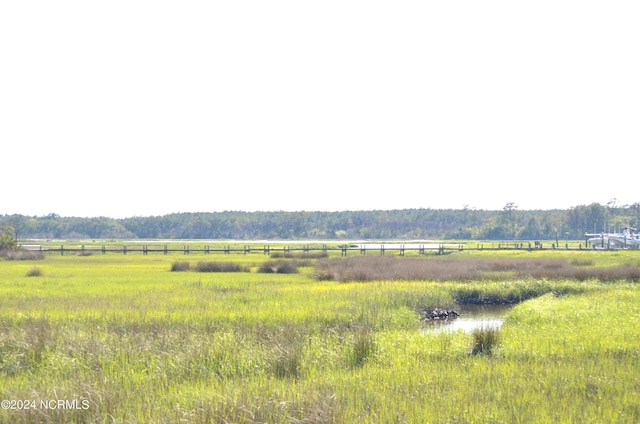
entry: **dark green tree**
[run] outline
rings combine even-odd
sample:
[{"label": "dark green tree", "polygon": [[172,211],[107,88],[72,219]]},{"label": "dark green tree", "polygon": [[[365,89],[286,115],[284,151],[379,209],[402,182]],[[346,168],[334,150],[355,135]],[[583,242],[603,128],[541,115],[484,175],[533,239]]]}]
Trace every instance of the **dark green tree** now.
[{"label": "dark green tree", "polygon": [[17,246],[17,240],[15,236],[15,230],[13,226],[9,225],[2,229],[0,229],[0,250],[15,250]]},{"label": "dark green tree", "polygon": [[505,233],[511,238],[515,240],[517,233],[517,218],[516,213],[518,206],[514,202],[510,202],[505,205],[503,209],[502,220],[502,224],[505,228]]}]

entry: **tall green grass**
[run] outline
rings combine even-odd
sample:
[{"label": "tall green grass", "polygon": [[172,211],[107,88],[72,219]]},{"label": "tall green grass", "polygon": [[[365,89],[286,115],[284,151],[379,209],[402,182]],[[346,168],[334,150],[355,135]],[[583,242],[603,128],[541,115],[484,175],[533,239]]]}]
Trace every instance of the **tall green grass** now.
[{"label": "tall green grass", "polygon": [[[32,264],[15,261],[0,261],[0,398],[5,399],[87,399],[90,408],[77,410],[0,410],[0,422],[65,423],[90,422],[184,422],[188,423],[311,422],[319,423],[372,422],[637,422],[640,418],[638,373],[640,362],[640,315],[636,313],[640,295],[636,282],[624,281],[516,278],[491,281],[378,280],[366,283],[315,280],[313,267],[304,267],[296,274],[170,272],[177,256],[95,255],[87,257],[49,256],[37,265],[43,272],[37,279],[25,276]],[[462,333],[432,333],[422,331],[418,313],[421,308],[449,307],[470,299],[510,299],[516,303],[488,354],[471,354],[477,342],[473,335]],[[255,270],[271,258],[260,255],[191,255],[186,261],[231,261]],[[634,260],[625,254],[606,265],[614,267]]]}]

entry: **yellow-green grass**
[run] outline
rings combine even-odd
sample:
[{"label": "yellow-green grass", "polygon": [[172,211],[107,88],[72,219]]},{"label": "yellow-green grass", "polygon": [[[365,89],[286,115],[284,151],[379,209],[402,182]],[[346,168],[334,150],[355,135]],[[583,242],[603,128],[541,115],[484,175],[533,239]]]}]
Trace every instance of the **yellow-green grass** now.
[{"label": "yellow-green grass", "polygon": [[[11,400],[36,400],[36,410],[0,410],[0,422],[335,422],[480,422],[637,422],[640,418],[640,340],[640,315],[637,307],[640,297],[637,284],[559,281],[440,282],[424,281],[381,281],[365,283],[341,283],[314,280],[312,267],[303,268],[299,274],[260,274],[254,271],[267,255],[127,255],[109,254],[86,257],[49,255],[36,263],[42,275],[27,278],[26,273],[35,262],[0,261],[0,398]],[[548,293],[518,305],[510,313],[491,355],[472,355],[473,336],[462,333],[434,333],[422,331],[417,311],[423,307],[453,306],[455,296],[466,289],[506,295],[542,285]],[[252,273],[170,272],[173,261],[234,260],[253,266]],[[40,399],[87,400],[88,409],[41,409]],[[632,252],[594,259],[603,266],[619,266],[635,260]]]}]

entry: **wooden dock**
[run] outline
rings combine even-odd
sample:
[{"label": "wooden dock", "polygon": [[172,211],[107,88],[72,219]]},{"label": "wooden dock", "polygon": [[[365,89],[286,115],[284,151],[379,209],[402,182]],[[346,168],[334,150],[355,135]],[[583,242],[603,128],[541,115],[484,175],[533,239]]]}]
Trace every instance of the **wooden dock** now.
[{"label": "wooden dock", "polygon": [[45,254],[72,255],[88,255],[113,253],[122,254],[140,254],[144,255],[155,254],[181,254],[185,255],[196,254],[262,254],[266,255],[281,254],[285,256],[289,254],[320,253],[324,254],[339,253],[342,257],[354,254],[375,254],[384,255],[389,253],[403,256],[408,252],[416,252],[422,255],[430,254],[443,255],[455,252],[470,251],[603,251],[615,250],[607,246],[590,246],[586,244],[571,242],[563,245],[550,242],[546,243],[536,242],[485,242],[459,244],[451,243],[410,243],[404,244],[396,242],[388,243],[330,245],[326,244],[296,244],[292,245],[246,244],[241,246],[228,244],[224,245],[205,245],[200,247],[189,244],[185,244],[181,247],[153,244],[127,245],[66,245],[62,244],[58,246],[46,245],[23,245],[27,249],[33,251],[39,251]]}]

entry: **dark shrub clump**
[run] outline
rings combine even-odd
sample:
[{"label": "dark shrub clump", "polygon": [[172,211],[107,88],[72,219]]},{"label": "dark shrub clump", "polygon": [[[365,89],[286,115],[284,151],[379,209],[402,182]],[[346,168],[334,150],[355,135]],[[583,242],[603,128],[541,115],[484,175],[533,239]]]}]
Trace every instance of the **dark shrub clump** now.
[{"label": "dark shrub clump", "polygon": [[171,267],[171,271],[174,272],[180,272],[187,271],[191,268],[189,262],[185,261],[174,261]]},{"label": "dark shrub clump", "polygon": [[1,257],[7,260],[44,260],[44,255],[42,252],[38,251],[24,250],[21,249],[17,250],[0,250],[0,257]]},{"label": "dark shrub clump", "polygon": [[238,263],[230,262],[202,261],[204,262],[198,262],[196,266],[196,271],[199,272],[247,272],[248,268],[245,266]]},{"label": "dark shrub clump", "polygon": [[26,271],[26,276],[29,277],[37,277],[42,275],[42,272],[40,268],[35,266]]},{"label": "dark shrub clump", "polygon": [[258,272],[263,273],[293,274],[298,272],[298,265],[296,261],[279,260],[277,261],[269,261],[265,262],[259,267]]}]

